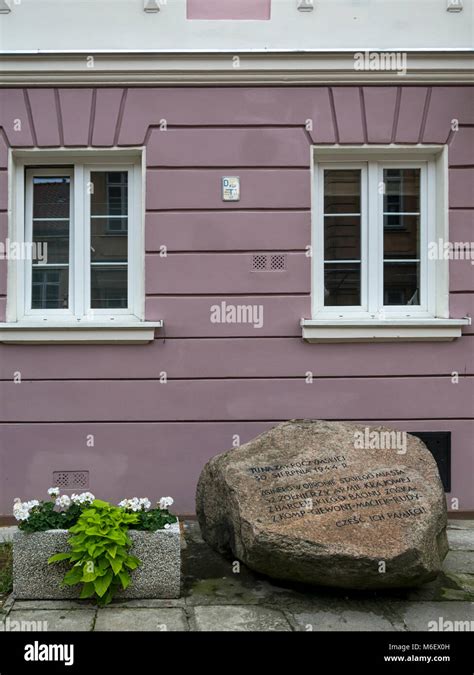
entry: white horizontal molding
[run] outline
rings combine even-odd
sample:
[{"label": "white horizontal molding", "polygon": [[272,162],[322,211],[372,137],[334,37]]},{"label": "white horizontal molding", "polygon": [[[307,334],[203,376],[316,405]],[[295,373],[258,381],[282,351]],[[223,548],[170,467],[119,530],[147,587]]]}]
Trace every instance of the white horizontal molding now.
[{"label": "white horizontal molding", "polygon": [[[204,52],[200,51],[178,52],[125,52],[91,51],[86,54],[82,52],[0,52],[0,86],[14,85],[36,86],[60,85],[64,86],[104,84],[129,85],[157,85],[242,84],[257,85],[273,84],[390,83],[399,85],[416,83],[435,84],[474,83],[474,54],[471,50],[445,51],[406,51],[407,69],[405,73],[394,70],[356,70],[354,57],[360,50],[332,51],[234,51]],[[94,68],[87,68],[87,57],[94,57]],[[234,56],[240,57],[240,68],[235,68]],[[367,50],[379,53],[396,53],[392,51]]]},{"label": "white horizontal molding", "polygon": [[392,319],[384,320],[359,320],[323,319],[319,320],[307,319],[301,319],[302,337],[308,342],[401,342],[424,341],[451,341],[461,336],[463,326],[470,325],[470,318],[462,319],[423,319],[401,320]]},{"label": "white horizontal molding", "polygon": [[97,321],[79,323],[51,321],[39,322],[4,323],[0,323],[0,342],[4,343],[25,344],[127,344],[145,344],[152,341],[155,335],[155,330],[163,327],[164,321],[149,322],[123,323],[110,321],[102,323]]}]

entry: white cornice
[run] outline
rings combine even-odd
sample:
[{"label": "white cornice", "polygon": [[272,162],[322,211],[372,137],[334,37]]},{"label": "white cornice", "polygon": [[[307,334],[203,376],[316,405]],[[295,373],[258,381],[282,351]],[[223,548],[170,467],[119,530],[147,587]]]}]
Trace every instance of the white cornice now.
[{"label": "white cornice", "polygon": [[[0,53],[0,86],[97,85],[139,85],[143,86],[160,85],[280,85],[285,84],[302,85],[335,83],[342,84],[415,84],[474,84],[474,51],[466,49],[444,51],[440,49],[435,51],[407,50],[407,72],[403,74],[392,70],[355,70],[354,50],[289,52],[281,51],[243,51],[239,53],[222,51],[156,52],[36,52]],[[239,56],[241,66],[235,67],[234,56]]]}]

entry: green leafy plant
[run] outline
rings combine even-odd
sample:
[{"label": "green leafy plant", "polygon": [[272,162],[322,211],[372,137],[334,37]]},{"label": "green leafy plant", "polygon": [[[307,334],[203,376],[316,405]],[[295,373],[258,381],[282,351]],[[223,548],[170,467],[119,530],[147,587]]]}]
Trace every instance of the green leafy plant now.
[{"label": "green leafy plant", "polygon": [[130,572],[140,566],[140,561],[128,553],[132,543],[126,531],[138,523],[139,515],[111,505],[101,500],[95,500],[80,515],[76,524],[68,529],[72,535],[69,540],[71,551],[54,555],[47,562],[52,563],[69,561],[72,566],[63,579],[64,584],[70,586],[83,583],[80,599],[96,597],[100,605],[109,604],[118,588],[127,588],[131,581]]}]

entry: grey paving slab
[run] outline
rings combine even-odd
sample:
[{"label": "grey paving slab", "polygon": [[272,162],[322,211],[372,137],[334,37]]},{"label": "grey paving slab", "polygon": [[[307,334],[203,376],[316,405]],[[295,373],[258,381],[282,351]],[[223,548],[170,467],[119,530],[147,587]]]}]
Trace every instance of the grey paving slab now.
[{"label": "grey paving slab", "polygon": [[468,519],[448,519],[448,529],[467,529],[474,530],[474,520]]},{"label": "grey paving slab", "polygon": [[454,630],[461,631],[474,631],[474,603],[470,602],[428,602],[406,603],[392,604],[391,609],[393,612],[398,614],[403,621],[408,631],[428,631],[432,632],[441,631],[445,631],[450,632]]},{"label": "grey paving slab", "polygon": [[163,608],[159,609],[139,608],[132,609],[108,607],[98,610],[94,631],[136,631],[175,632],[188,630],[185,614],[183,609],[177,608]]},{"label": "grey paving slab", "polygon": [[124,601],[117,600],[112,602],[113,603],[106,608],[124,608],[128,609],[141,608],[147,608],[151,609],[162,608],[170,608],[185,607],[185,598],[180,598],[178,599],[139,599]]},{"label": "grey paving slab", "polygon": [[16,629],[25,631],[29,630],[48,631],[66,631],[83,632],[92,630],[94,620],[96,615],[96,611],[92,609],[73,610],[69,609],[61,610],[30,610],[22,609],[16,610],[14,606],[5,621],[9,621],[10,630],[13,622],[20,627]]},{"label": "grey paving slab", "polygon": [[461,574],[474,574],[474,553],[467,551],[449,551],[443,563],[443,570],[448,573]]},{"label": "grey paving slab", "polygon": [[263,632],[267,631],[278,632],[288,632],[292,630],[289,623],[281,611],[258,606],[215,606],[203,606],[194,608],[195,624],[198,631],[209,632],[213,631],[236,632]]},{"label": "grey paving slab", "polygon": [[474,551],[474,530],[470,529],[448,529],[448,539],[450,550],[457,550]]},{"label": "grey paving slab", "polygon": [[95,609],[94,603],[86,603],[83,601],[59,600],[15,600],[14,605],[15,610],[33,610],[37,611],[60,610],[80,610]]},{"label": "grey paving slab", "polygon": [[13,535],[18,531],[18,527],[16,526],[7,526],[5,527],[0,527],[0,543],[9,542],[13,540]]},{"label": "grey paving slab", "polygon": [[403,625],[399,622],[393,622],[387,616],[368,610],[360,610],[346,609],[341,611],[326,609],[323,609],[312,612],[292,613],[292,616],[297,626],[297,630],[312,632],[353,631],[369,632],[403,630]]}]

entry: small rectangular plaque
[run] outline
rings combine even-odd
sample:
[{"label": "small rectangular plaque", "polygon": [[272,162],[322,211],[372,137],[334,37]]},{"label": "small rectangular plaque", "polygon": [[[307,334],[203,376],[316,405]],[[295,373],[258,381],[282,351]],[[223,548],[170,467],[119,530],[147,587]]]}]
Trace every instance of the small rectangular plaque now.
[{"label": "small rectangular plaque", "polygon": [[240,201],[240,177],[234,176],[226,176],[222,178],[222,197],[223,201]]}]

